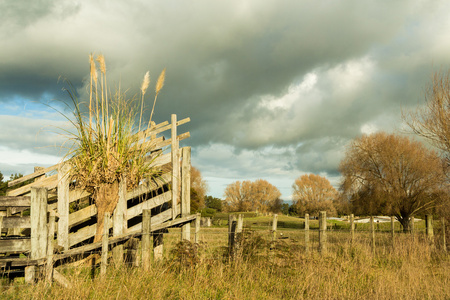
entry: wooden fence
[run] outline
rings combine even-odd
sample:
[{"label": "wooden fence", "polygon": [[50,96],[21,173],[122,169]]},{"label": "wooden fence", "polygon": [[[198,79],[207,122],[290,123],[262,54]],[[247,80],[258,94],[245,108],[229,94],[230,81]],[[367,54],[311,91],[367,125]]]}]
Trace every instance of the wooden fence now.
[{"label": "wooden fence", "polygon": [[[35,280],[37,267],[46,263],[52,266],[55,262],[64,263],[69,257],[73,259],[101,247],[103,242],[93,243],[97,228],[97,210],[90,193],[83,190],[75,188],[68,175],[70,166],[66,162],[47,168],[35,168],[35,172],[8,183],[10,187],[24,185],[8,191],[8,195],[0,197],[0,229],[2,233],[0,240],[0,267],[5,272],[14,268],[24,268],[26,281],[30,282]],[[182,226],[182,239],[190,239],[190,223],[198,217],[190,214],[190,147],[179,148],[179,141],[189,137],[189,132],[177,134],[177,127],[190,121],[189,118],[178,121],[176,115],[172,115],[171,122],[160,123],[146,132],[137,133],[142,137],[146,136],[151,137],[149,141],[141,140],[142,143],[153,143],[156,149],[148,157],[153,160],[152,165],[161,167],[163,175],[151,181],[143,181],[134,190],[127,190],[125,179],[119,183],[119,200],[110,220],[106,219],[104,235],[113,235],[106,244],[114,246],[113,254],[116,262],[123,260],[123,244],[131,238],[141,238],[143,230],[154,234],[166,228],[177,226]],[[142,228],[143,210],[148,210],[151,218],[150,228]],[[169,139],[158,135],[168,130],[172,131]],[[162,235],[158,235],[159,243],[162,247]],[[60,274],[55,271],[55,280]],[[170,147],[170,151],[164,149]]]},{"label": "wooden fence", "polygon": [[[230,214],[228,218],[228,254],[231,260],[235,259],[241,248],[243,229],[243,214],[236,215]],[[333,227],[328,224],[325,211],[320,211],[318,221],[318,241],[317,251],[322,254],[326,254],[328,250],[328,233]],[[435,239],[433,225],[433,219],[431,215],[426,215],[425,222],[425,235],[427,243],[433,248],[435,247]],[[306,254],[311,253],[311,233],[309,221],[309,214],[305,214],[304,222],[304,250]],[[377,245],[377,232],[375,218],[370,216],[369,220],[370,246],[374,255]],[[271,243],[276,243],[277,239],[277,233],[278,215],[274,214],[271,224],[270,237]],[[349,225],[349,241],[353,244],[355,241],[355,219],[353,213],[348,217]],[[390,223],[390,229],[388,233],[390,240],[390,247],[395,248],[395,217],[389,217]],[[445,219],[441,218],[440,222],[441,228],[441,240],[440,247],[442,251],[447,252],[447,247],[445,237]],[[415,233],[414,216],[410,220],[411,231],[409,232],[414,239]]]}]

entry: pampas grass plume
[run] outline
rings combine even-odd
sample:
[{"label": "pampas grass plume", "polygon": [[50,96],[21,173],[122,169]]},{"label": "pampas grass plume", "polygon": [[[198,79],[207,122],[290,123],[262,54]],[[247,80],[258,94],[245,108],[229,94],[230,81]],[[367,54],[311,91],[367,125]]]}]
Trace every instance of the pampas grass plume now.
[{"label": "pampas grass plume", "polygon": [[99,62],[100,70],[102,73],[103,74],[107,73],[106,72],[106,68],[105,59],[103,55],[101,54],[97,56],[97,61]]},{"label": "pampas grass plume", "polygon": [[165,79],[165,73],[166,69],[164,68],[159,77],[157,81],[156,88],[156,90],[155,88],[157,95],[162,88],[163,88]]},{"label": "pampas grass plume", "polygon": [[150,78],[149,71],[147,71],[144,77],[141,88],[142,95],[145,95],[147,89],[150,83]]},{"label": "pampas grass plume", "polygon": [[90,75],[93,80],[94,80],[95,84],[97,84],[98,77],[97,75],[97,71],[93,55],[92,54],[89,56],[90,64]]}]

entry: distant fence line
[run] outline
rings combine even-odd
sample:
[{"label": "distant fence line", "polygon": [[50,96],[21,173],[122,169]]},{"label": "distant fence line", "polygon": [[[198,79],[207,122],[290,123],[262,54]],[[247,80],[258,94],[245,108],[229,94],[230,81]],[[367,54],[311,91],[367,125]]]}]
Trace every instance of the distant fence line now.
[{"label": "distant fence line", "polygon": [[[238,236],[242,234],[243,214],[238,214],[237,220],[235,215],[230,214],[229,219],[229,235],[228,244],[229,252],[233,258],[234,253],[238,252],[239,242],[236,241]],[[326,211],[320,211],[318,221],[319,221],[318,236],[318,252],[324,254],[327,252],[328,246],[327,231],[333,228],[327,226]],[[435,247],[435,239],[433,227],[433,219],[431,215],[426,215],[425,222],[425,236],[431,247]],[[305,214],[304,233],[305,253],[309,253],[311,251],[311,247],[309,214]],[[370,229],[369,228],[371,246],[373,253],[375,253],[376,245],[376,234],[375,217],[371,216],[369,219]],[[351,243],[354,243],[355,239],[356,224],[354,215],[352,213],[349,217]],[[390,231],[392,247],[395,248],[395,216],[390,216]],[[447,250],[445,236],[445,219],[441,217],[441,233],[442,241],[441,248],[445,253]],[[274,213],[272,224],[272,241],[276,242],[276,236],[278,220],[278,215]],[[410,233],[414,237],[415,232],[414,227],[414,217],[412,217],[410,221]]]}]

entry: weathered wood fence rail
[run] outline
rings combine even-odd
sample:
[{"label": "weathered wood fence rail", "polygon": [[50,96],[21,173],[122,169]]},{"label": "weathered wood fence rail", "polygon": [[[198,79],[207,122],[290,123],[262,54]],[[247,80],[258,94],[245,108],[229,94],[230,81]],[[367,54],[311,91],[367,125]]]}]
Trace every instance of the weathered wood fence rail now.
[{"label": "weathered wood fence rail", "polygon": [[[69,163],[63,163],[47,168],[35,168],[35,172],[10,182],[9,186],[24,185],[7,192],[8,196],[0,197],[0,228],[4,235],[0,237],[0,265],[4,270],[14,267],[38,266],[49,260],[49,254],[53,262],[101,248],[102,242],[93,243],[97,228],[97,209],[90,194],[83,190],[75,188],[68,175],[70,168]],[[171,227],[182,226],[182,238],[190,239],[190,222],[196,219],[198,215],[190,215],[190,147],[179,148],[179,141],[189,137],[189,132],[177,135],[177,127],[191,121],[187,118],[177,122],[176,114],[171,116],[171,124],[164,122],[154,126],[145,132],[138,133],[142,143],[153,143],[155,150],[148,154],[152,164],[163,170],[160,177],[141,182],[138,187],[127,191],[125,179],[119,183],[119,201],[111,217],[111,222],[105,223],[105,234],[108,233],[108,245],[116,245],[113,256],[118,260],[123,258],[123,243],[131,238],[141,238],[143,227],[143,210],[149,210],[151,215],[150,234]],[[170,139],[156,136],[167,130],[171,130]],[[162,148],[170,146],[170,153]],[[34,280],[33,276],[29,275],[28,280]],[[146,135],[150,140],[143,140]],[[164,235],[159,235],[159,240]]]}]

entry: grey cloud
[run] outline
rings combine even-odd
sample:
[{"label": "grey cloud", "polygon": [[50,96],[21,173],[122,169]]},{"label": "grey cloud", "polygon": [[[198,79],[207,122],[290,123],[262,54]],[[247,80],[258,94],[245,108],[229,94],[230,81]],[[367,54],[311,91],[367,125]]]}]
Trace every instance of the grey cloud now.
[{"label": "grey cloud", "polygon": [[[312,2],[286,1],[281,4],[275,1],[233,1],[221,2],[204,0],[195,2],[95,1],[74,3],[70,1],[41,1],[28,7],[21,7],[18,1],[3,1],[0,11],[8,11],[7,17],[1,20],[0,35],[3,39],[0,58],[0,102],[13,101],[19,97],[35,100],[68,98],[61,93],[62,84],[56,82],[60,75],[69,79],[81,96],[85,95],[85,80],[88,73],[88,53],[104,53],[107,61],[108,77],[111,87],[120,82],[122,87],[129,88],[128,96],[136,93],[146,71],[150,70],[153,86],[160,71],[167,66],[166,84],[159,97],[155,110],[157,122],[170,120],[170,114],[175,113],[181,118],[190,117],[192,121],[180,130],[191,132],[191,138],[185,143],[196,148],[220,145],[231,148],[236,156],[253,154],[255,166],[242,164],[239,159],[229,162],[230,152],[216,163],[216,168],[226,172],[232,169],[250,176],[269,167],[259,161],[273,161],[264,156],[265,149],[273,148],[283,167],[275,171],[303,171],[336,173],[343,145],[361,133],[362,125],[371,124],[381,130],[390,130],[401,122],[400,111],[416,105],[433,69],[449,63],[448,44],[442,42],[450,31],[450,23],[447,19],[448,4],[444,2],[400,1],[391,2],[355,1],[331,2],[321,5]],[[301,83],[307,74],[317,74],[317,82],[312,91],[299,94],[287,108],[268,108],[261,104],[269,96],[276,99],[288,94],[291,86]],[[363,73],[355,77],[343,78],[347,74],[355,74],[351,62],[361,63]],[[199,165],[210,166],[215,164],[198,157]],[[353,82],[357,86],[347,89],[341,84]],[[152,95],[147,98],[147,106],[152,107]],[[27,138],[23,146],[29,148],[31,138]]]}]

